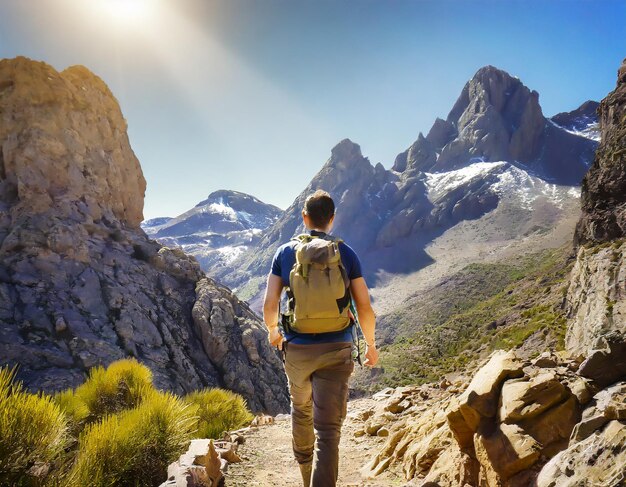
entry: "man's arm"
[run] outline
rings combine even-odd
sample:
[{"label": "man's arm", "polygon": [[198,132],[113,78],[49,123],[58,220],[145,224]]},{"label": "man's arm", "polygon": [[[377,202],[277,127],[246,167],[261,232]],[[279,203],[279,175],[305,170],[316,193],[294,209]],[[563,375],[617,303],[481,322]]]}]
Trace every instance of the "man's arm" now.
[{"label": "man's arm", "polygon": [[372,367],[378,362],[378,353],[375,342],[375,314],[371,305],[368,288],[363,277],[359,277],[350,281],[350,287],[351,294],[354,301],[363,333],[366,343],[366,356],[365,365]]},{"label": "man's arm", "polygon": [[268,276],[263,308],[263,319],[269,331],[269,339],[271,344],[281,349],[283,338],[278,328],[278,315],[280,302],[280,298],[283,286],[282,278],[272,273],[271,272]]}]

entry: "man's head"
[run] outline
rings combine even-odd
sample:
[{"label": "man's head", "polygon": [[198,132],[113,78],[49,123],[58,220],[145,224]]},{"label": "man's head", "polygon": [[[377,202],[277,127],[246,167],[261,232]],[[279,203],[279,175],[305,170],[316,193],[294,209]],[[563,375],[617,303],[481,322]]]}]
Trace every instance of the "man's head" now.
[{"label": "man's head", "polygon": [[302,215],[305,226],[309,229],[315,229],[327,232],[331,229],[334,218],[335,210],[335,205],[329,194],[325,191],[321,190],[317,190],[306,198]]}]

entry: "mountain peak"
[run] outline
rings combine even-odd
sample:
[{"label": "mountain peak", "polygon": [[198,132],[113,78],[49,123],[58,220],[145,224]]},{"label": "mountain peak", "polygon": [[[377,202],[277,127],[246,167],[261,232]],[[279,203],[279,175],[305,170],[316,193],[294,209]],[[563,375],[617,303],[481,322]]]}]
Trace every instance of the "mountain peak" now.
[{"label": "mountain peak", "polygon": [[[414,144],[396,158],[393,169],[399,172],[416,171],[438,172],[458,169],[478,161],[506,161],[523,165],[545,178],[567,184],[579,184],[593,156],[596,142],[590,137],[569,131],[558,124],[551,123],[544,117],[539,101],[539,94],[525,86],[519,79],[491,64],[480,68],[466,84],[446,119],[437,119],[425,138],[421,135]],[[593,101],[580,108],[593,110]],[[563,146],[571,147],[569,151],[562,151]]]},{"label": "mountain peak", "polygon": [[361,149],[359,145],[353,142],[349,138],[345,138],[338,143],[332,148],[331,153],[331,159],[345,159],[362,158]]}]

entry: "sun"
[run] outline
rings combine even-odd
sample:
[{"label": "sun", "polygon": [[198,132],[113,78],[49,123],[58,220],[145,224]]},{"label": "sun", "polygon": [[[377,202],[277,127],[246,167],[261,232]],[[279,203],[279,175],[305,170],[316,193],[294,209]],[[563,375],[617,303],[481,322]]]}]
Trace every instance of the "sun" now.
[{"label": "sun", "polygon": [[146,20],[153,16],[159,0],[91,0],[101,13],[108,16],[118,23],[136,24]]}]

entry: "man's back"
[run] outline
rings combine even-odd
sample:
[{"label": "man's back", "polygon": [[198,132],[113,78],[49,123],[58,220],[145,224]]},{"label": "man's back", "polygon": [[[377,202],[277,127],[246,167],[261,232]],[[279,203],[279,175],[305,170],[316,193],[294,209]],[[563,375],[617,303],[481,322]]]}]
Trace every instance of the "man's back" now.
[{"label": "man's back", "polygon": [[[292,427],[294,455],[300,466],[304,487],[331,487],[335,485],[338,473],[338,450],[341,428],[347,411],[348,381],[354,367],[352,356],[352,325],[334,332],[305,333],[297,332],[298,313],[293,313],[295,329],[285,331],[283,336],[279,328],[280,299],[283,288],[290,286],[290,276],[295,265],[309,265],[298,261],[296,254],[300,249],[296,240],[282,245],[276,252],[268,278],[263,311],[264,320],[269,330],[269,341],[283,351],[292,405]],[[374,366],[378,358],[374,340],[375,316],[370,303],[369,294],[362,273],[360,262],[355,252],[346,243],[338,243],[341,264],[346,274],[346,286],[343,298],[321,293],[330,302],[318,301],[320,307],[329,311],[330,318],[344,315],[352,299],[356,305],[366,343],[365,365]],[[328,238],[334,218],[334,203],[327,192],[318,191],[307,198],[302,214],[305,227],[311,231],[311,235],[318,238]],[[324,272],[334,272],[327,265],[328,261],[316,262]],[[306,281],[308,273],[307,269],[301,269],[297,279]],[[313,467],[314,449],[316,444],[316,461]],[[317,286],[307,286],[313,294]],[[314,315],[316,310],[307,309]],[[294,311],[297,298],[292,305]],[[292,301],[297,297],[291,294]]]}]

